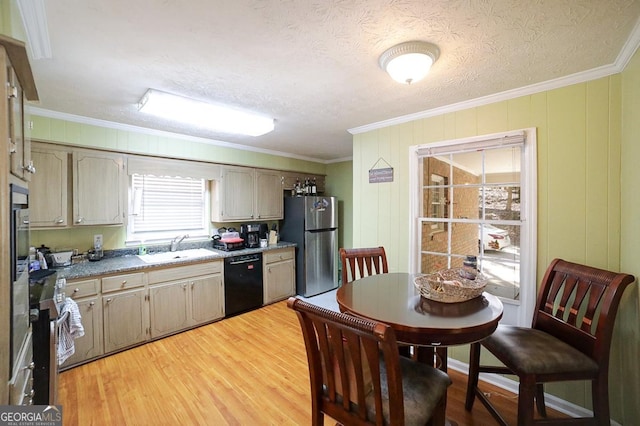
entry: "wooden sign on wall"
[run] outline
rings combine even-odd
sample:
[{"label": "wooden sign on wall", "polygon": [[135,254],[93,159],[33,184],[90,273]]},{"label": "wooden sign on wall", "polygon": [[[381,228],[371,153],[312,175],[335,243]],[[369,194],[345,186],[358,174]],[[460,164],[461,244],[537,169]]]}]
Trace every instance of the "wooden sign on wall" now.
[{"label": "wooden sign on wall", "polygon": [[[372,167],[369,171],[369,183],[376,183],[393,182],[393,167],[381,157],[380,157]],[[388,167],[384,168],[375,168],[382,160]]]}]

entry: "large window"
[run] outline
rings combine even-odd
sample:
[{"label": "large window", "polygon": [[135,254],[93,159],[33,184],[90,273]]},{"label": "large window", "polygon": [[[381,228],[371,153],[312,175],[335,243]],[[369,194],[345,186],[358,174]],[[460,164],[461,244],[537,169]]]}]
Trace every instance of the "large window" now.
[{"label": "large window", "polygon": [[414,147],[412,163],[417,200],[414,210],[415,259],[412,268],[415,272],[429,273],[442,269],[462,266],[464,260],[471,255],[477,260],[478,269],[489,279],[486,291],[500,297],[505,305],[505,320],[510,323],[525,324],[530,322],[536,287],[535,269],[535,131],[530,130],[450,141]]},{"label": "large window", "polygon": [[127,230],[129,242],[146,241],[165,241],[180,235],[188,234],[191,238],[208,236],[208,231],[206,217],[206,180],[199,178],[191,178],[168,176],[159,176],[144,174],[131,174],[130,179],[130,212]]}]

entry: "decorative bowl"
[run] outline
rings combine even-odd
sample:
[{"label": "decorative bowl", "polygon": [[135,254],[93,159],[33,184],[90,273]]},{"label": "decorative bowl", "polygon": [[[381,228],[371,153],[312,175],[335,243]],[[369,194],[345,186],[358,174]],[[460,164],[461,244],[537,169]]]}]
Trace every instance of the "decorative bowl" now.
[{"label": "decorative bowl", "polygon": [[430,300],[446,303],[454,303],[463,302],[477,297],[481,295],[487,283],[487,279],[480,273],[470,268],[452,268],[443,270],[430,274],[419,276],[414,279],[414,284],[419,291],[421,296]]}]

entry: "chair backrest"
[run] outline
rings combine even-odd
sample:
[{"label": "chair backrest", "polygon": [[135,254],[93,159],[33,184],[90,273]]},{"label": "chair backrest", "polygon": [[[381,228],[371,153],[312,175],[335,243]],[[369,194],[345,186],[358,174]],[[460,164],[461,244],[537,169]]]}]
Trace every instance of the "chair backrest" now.
[{"label": "chair backrest", "polygon": [[[313,305],[293,297],[288,299],[288,306],[296,312],[301,326],[307,353],[310,376],[314,424],[318,423],[324,413],[343,424],[383,424],[383,396],[381,376],[380,355],[383,357],[388,389],[388,403],[390,424],[404,425],[404,413],[402,379],[397,343],[393,329],[385,324],[333,311]],[[375,411],[375,418],[370,417]],[[372,395],[375,403],[371,402]]]},{"label": "chair backrest", "polygon": [[341,248],[339,249],[342,266],[342,282],[343,284],[371,275],[383,273],[388,273],[388,267],[386,253],[384,247],[374,247],[370,248],[353,248],[349,249]]},{"label": "chair backrest", "polygon": [[625,288],[636,280],[631,274],[617,273],[569,262],[556,258],[548,268],[543,278],[533,319],[532,328],[541,330],[556,337],[581,351],[596,361],[602,370],[608,371],[610,346],[617,309]]}]

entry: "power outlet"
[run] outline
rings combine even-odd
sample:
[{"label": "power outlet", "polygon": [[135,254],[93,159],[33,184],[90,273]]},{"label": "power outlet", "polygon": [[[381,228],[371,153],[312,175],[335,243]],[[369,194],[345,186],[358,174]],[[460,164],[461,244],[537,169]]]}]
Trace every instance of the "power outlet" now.
[{"label": "power outlet", "polygon": [[97,249],[101,249],[103,245],[103,238],[102,234],[98,234],[94,235],[94,248]]}]

